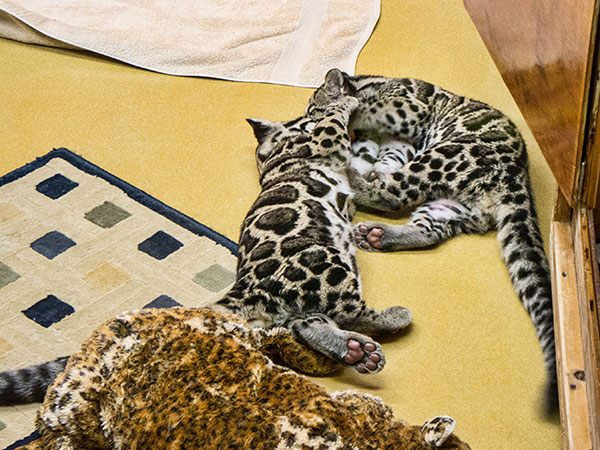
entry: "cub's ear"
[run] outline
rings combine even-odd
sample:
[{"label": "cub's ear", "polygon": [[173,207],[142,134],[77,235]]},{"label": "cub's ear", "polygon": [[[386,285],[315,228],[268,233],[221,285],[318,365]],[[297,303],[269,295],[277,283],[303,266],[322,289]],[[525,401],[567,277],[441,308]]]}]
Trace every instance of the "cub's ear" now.
[{"label": "cub's ear", "polygon": [[425,422],[421,429],[421,432],[426,443],[431,446],[438,447],[442,446],[443,444],[453,432],[456,426],[455,420],[448,416],[437,416]]},{"label": "cub's ear", "polygon": [[345,79],[345,74],[337,68],[333,68],[328,71],[325,77],[325,81],[324,83],[326,91],[334,98],[340,97],[344,94],[343,90]]},{"label": "cub's ear", "polygon": [[263,142],[265,138],[271,131],[274,127],[272,123],[268,121],[260,119],[255,119],[247,118],[246,121],[252,126],[254,133],[255,137],[259,144]]}]

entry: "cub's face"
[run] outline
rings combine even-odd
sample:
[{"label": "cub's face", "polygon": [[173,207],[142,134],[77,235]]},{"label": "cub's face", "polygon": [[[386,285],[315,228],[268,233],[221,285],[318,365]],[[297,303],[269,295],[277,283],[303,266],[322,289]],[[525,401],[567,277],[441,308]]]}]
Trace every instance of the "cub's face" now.
[{"label": "cub's face", "polygon": [[294,148],[291,139],[297,136],[311,134],[315,124],[314,120],[308,117],[300,117],[300,118],[284,122],[271,122],[260,119],[246,119],[252,127],[258,143],[255,154],[259,175],[262,175],[266,166],[271,161],[285,153],[294,153]]}]

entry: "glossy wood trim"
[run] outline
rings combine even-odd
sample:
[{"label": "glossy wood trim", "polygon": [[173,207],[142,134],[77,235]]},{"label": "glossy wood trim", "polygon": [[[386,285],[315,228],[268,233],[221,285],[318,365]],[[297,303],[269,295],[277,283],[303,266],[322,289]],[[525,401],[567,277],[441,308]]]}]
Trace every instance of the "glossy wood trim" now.
[{"label": "glossy wood trim", "polygon": [[593,279],[595,291],[596,313],[598,323],[600,324],[600,263],[598,258],[600,255],[596,251],[596,247],[593,243],[597,243],[597,237],[595,217],[596,217],[595,210],[588,212],[588,226],[590,233],[591,250],[592,258],[591,257],[592,262],[598,262],[598,264],[592,263]]},{"label": "glossy wood trim", "polygon": [[553,293],[558,379],[559,383],[560,413],[564,450],[590,450],[592,446],[587,398],[587,386],[583,375],[584,367],[583,347],[580,325],[581,321],[577,296],[577,285],[572,236],[572,228],[570,223],[553,221],[551,227],[550,251],[553,280]]},{"label": "glossy wood trim", "polygon": [[596,236],[600,236],[600,191],[598,197],[596,204],[599,207],[594,208],[593,212],[594,220],[595,228],[594,226]]},{"label": "glossy wood trim", "polygon": [[[582,202],[584,206],[590,209],[588,217],[588,224],[591,246],[591,252],[595,255],[595,246],[596,238],[600,233],[600,188],[599,190],[600,181],[600,73],[599,46],[597,41],[596,48],[595,66],[593,70],[594,74],[591,90],[593,93],[593,103],[589,114],[590,120],[585,147],[586,157],[586,163],[584,181],[582,188]],[[595,285],[596,301],[600,295],[600,291],[599,287],[600,281],[597,264],[593,264]],[[594,255],[593,261],[598,261]],[[600,312],[596,311],[598,316],[600,317]]]},{"label": "glossy wood trim", "polygon": [[586,119],[580,159],[578,170],[584,172],[578,174],[582,182],[577,188],[578,192],[579,206],[584,208],[593,209],[596,203],[600,178],[600,144],[597,134],[600,123],[599,109],[600,105],[600,37],[599,32],[600,0],[593,0],[592,19],[588,50],[588,63],[585,81],[587,104]]},{"label": "glossy wood trim", "polygon": [[557,189],[557,192],[555,204],[553,212],[553,220],[560,222],[566,222],[570,223],[572,215],[572,209],[565,198],[563,192],[559,189]]},{"label": "glossy wood trim", "polygon": [[485,0],[464,0],[464,4],[492,57],[539,145],[569,205],[573,207],[577,204],[578,171],[581,158],[588,105],[588,93],[597,15],[597,0],[504,0],[500,2]]},{"label": "glossy wood trim", "polygon": [[573,229],[574,235],[573,240],[578,293],[579,310],[581,321],[581,334],[583,350],[587,399],[590,421],[590,432],[594,449],[600,449],[600,332],[597,313],[596,286],[594,275],[594,267],[598,263],[593,259],[592,242],[593,229],[589,228],[591,212],[586,209],[579,209],[573,218]]},{"label": "glossy wood trim", "polygon": [[593,71],[594,75],[590,89],[591,95],[590,101],[593,103],[588,114],[588,122],[586,139],[584,144],[585,160],[585,167],[579,168],[584,171],[582,187],[580,185],[582,207],[592,209],[598,206],[600,175],[600,116],[599,112],[600,108],[600,74],[598,71],[600,67],[595,67]]}]

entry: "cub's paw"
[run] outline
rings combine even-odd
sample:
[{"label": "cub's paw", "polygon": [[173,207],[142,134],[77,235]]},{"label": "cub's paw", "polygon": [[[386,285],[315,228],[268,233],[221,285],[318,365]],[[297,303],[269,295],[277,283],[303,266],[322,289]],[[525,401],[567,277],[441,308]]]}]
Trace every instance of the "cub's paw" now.
[{"label": "cub's paw", "polygon": [[353,227],[353,239],[355,244],[361,249],[369,251],[384,251],[384,243],[382,240],[385,233],[383,227],[376,223],[372,224],[366,223],[359,223]]},{"label": "cub's paw", "polygon": [[347,342],[348,352],[343,358],[344,365],[354,368],[358,373],[376,373],[383,369],[385,361],[381,347],[378,343],[366,340],[361,337],[349,338]]},{"label": "cub's paw", "polygon": [[421,432],[426,443],[432,446],[439,447],[443,445],[443,444],[453,432],[456,426],[455,420],[448,416],[438,416],[425,422],[421,429]]},{"label": "cub's paw", "polygon": [[313,349],[318,351],[347,367],[353,368],[360,373],[377,373],[385,366],[385,359],[380,345],[367,336],[356,332],[340,329],[335,322],[323,314],[315,314],[305,318],[300,318],[292,320],[289,326],[294,336]]},{"label": "cub's paw", "polygon": [[382,311],[381,313],[385,318],[385,320],[393,324],[393,329],[392,333],[403,329],[409,326],[413,321],[413,316],[412,312],[408,309],[404,307],[400,306],[392,306]]},{"label": "cub's paw", "polygon": [[365,179],[370,183],[376,188],[379,187],[388,180],[389,176],[388,175],[373,169],[373,170],[369,171],[365,176]]},{"label": "cub's paw", "polygon": [[353,111],[358,107],[360,103],[358,99],[358,98],[351,96],[345,96],[345,101],[348,109],[352,111]]}]

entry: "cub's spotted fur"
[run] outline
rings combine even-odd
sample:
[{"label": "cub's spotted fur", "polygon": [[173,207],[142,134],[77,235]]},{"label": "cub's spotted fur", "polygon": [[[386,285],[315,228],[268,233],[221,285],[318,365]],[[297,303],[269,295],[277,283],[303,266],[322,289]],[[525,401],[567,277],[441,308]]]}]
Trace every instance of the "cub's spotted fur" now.
[{"label": "cub's spotted fur", "polygon": [[358,205],[389,211],[417,207],[407,224],[394,226],[376,222],[357,224],[354,232],[356,243],[360,248],[371,251],[392,251],[430,246],[462,233],[483,233],[496,228],[502,256],[508,268],[515,290],[534,324],[543,352],[547,371],[549,408],[554,408],[557,402],[557,383],[550,274],[539,227],[528,171],[528,160],[524,141],[516,127],[505,115],[487,104],[457,95],[423,81],[412,79],[395,79],[373,76],[351,77],[333,68],[327,75],[325,84],[315,91],[307,107],[307,113],[314,117],[320,117],[323,106],[343,95],[354,95],[361,101],[351,118],[349,126],[357,138],[353,145],[355,160],[352,165],[364,175],[350,170],[349,179]]},{"label": "cub's spotted fur", "polygon": [[[236,282],[230,292],[211,307],[237,314],[260,328],[283,327],[290,329],[298,339],[343,365],[352,367],[360,373],[373,373],[382,369],[386,362],[380,345],[368,336],[394,333],[410,324],[412,316],[409,310],[399,306],[377,312],[366,306],[362,298],[359,274],[356,266],[351,221],[354,211],[351,191],[344,173],[351,156],[349,136],[346,131],[349,114],[357,105],[356,98],[346,97],[326,107],[323,118],[316,122],[305,117],[282,123],[250,120],[259,143],[256,154],[262,190],[243,223],[241,232]],[[11,404],[42,400],[46,388],[66,363],[66,359],[0,374],[0,404]],[[46,377],[49,368],[62,365],[61,369]],[[30,390],[39,393],[35,398],[29,395]]]},{"label": "cub's spotted fur", "polygon": [[345,365],[352,366],[361,373],[380,371],[384,363],[380,345],[364,335],[383,335],[397,332],[412,322],[412,314],[405,308],[398,306],[379,312],[367,307],[362,297],[360,279],[356,265],[351,220],[355,210],[345,172],[352,155],[347,127],[350,114],[359,103],[352,97],[342,97],[326,106],[317,122],[305,117],[282,123],[250,120],[259,144],[256,151],[256,156],[262,190],[242,224],[236,283],[228,294],[216,303],[215,308],[236,314],[262,328],[278,326],[288,327],[299,340]]},{"label": "cub's spotted fur", "polygon": [[307,378],[274,363],[274,358],[309,373],[334,363],[326,357],[300,344],[285,327],[266,331],[252,328],[241,318],[211,310],[173,308],[127,313],[100,326],[83,345],[81,351],[70,358],[67,366],[50,389],[35,422],[41,437],[22,449],[187,449],[413,449],[438,448],[464,450],[471,448],[452,433],[456,423],[448,416],[439,416],[428,421],[421,427],[408,425],[393,418],[392,411],[378,398],[367,394],[349,391],[330,394]]}]

